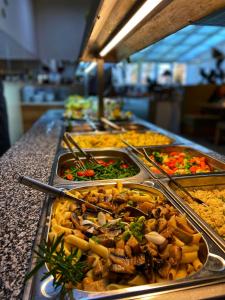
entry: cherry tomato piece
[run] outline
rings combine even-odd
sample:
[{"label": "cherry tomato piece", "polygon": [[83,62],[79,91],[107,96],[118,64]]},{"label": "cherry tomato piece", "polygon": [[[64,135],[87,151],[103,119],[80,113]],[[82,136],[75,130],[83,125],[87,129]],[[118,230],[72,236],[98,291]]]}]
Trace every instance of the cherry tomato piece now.
[{"label": "cherry tomato piece", "polygon": [[71,174],[67,174],[66,177],[68,180],[73,180],[73,175]]},{"label": "cherry tomato piece", "polygon": [[121,167],[119,168],[121,168],[125,169],[129,167],[127,164],[123,164],[119,166]]},{"label": "cherry tomato piece", "polygon": [[85,172],[83,171],[78,171],[77,174],[79,176],[85,176]]},{"label": "cherry tomato piece", "polygon": [[94,170],[90,170],[92,169],[88,170],[87,170],[84,172],[86,177],[91,177],[95,175],[95,174]]}]

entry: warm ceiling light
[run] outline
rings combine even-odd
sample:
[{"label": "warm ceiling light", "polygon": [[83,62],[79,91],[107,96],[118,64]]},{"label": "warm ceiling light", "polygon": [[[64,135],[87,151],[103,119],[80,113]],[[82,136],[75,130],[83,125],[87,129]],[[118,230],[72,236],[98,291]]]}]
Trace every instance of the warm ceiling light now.
[{"label": "warm ceiling light", "polygon": [[87,74],[90,72],[96,67],[97,63],[95,62],[91,62],[93,63],[90,63],[86,69],[83,71]]},{"label": "warm ceiling light", "polygon": [[123,38],[141,22],[146,16],[162,2],[165,0],[147,0],[137,11],[132,17],[125,25],[99,53],[100,56],[103,57],[109,53]]}]

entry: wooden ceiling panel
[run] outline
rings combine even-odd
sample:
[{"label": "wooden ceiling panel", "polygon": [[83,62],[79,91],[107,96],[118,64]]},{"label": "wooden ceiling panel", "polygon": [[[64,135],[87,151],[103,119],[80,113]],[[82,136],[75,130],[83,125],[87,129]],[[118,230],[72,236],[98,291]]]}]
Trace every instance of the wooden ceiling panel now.
[{"label": "wooden ceiling panel", "polygon": [[120,60],[128,57],[132,54],[154,43],[171,34],[188,25],[192,24],[197,21],[206,16],[225,7],[225,0],[203,0],[199,1],[193,0],[175,0],[168,4],[162,11],[151,18],[147,19],[145,23],[141,28],[136,30],[133,34],[119,44],[116,49],[117,55],[117,59]]},{"label": "wooden ceiling panel", "polygon": [[[195,23],[203,18],[212,14],[225,8],[225,0],[168,0],[163,3],[164,6],[154,11],[139,24],[139,26],[133,31],[122,41],[105,57],[104,56],[105,61],[119,61],[128,57],[132,54],[154,43],[175,32],[188,25]],[[86,46],[83,52],[82,59],[88,61],[97,59],[99,52],[105,45],[122,27],[134,13],[135,9],[143,3],[143,0],[109,0],[102,0],[101,7],[95,20],[94,26]]]}]

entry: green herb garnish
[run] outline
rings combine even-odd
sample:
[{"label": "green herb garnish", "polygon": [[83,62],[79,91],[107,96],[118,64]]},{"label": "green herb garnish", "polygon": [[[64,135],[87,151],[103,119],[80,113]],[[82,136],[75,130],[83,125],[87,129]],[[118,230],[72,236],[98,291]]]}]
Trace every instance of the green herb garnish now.
[{"label": "green herb garnish", "polygon": [[131,232],[129,231],[125,231],[123,234],[123,239],[124,241],[128,241],[131,236]]},{"label": "green herb garnish", "polygon": [[141,217],[140,216],[136,222],[131,222],[130,225],[130,230],[134,237],[138,239],[138,241],[142,241],[143,236],[143,232],[144,226],[145,218],[146,217],[142,216]]},{"label": "green herb garnish", "polygon": [[66,284],[71,283],[75,285],[82,280],[86,272],[87,268],[87,263],[84,261],[78,261],[79,253],[78,248],[71,252],[71,254],[67,256],[65,253],[64,246],[63,234],[62,233],[52,244],[48,244],[45,240],[39,247],[39,251],[34,251],[38,258],[38,261],[36,265],[31,271],[30,273],[26,275],[25,280],[29,280],[44,264],[47,264],[49,269],[40,280],[42,281],[48,277],[53,275],[53,286],[56,288],[61,286],[61,294],[64,295],[67,293]]}]

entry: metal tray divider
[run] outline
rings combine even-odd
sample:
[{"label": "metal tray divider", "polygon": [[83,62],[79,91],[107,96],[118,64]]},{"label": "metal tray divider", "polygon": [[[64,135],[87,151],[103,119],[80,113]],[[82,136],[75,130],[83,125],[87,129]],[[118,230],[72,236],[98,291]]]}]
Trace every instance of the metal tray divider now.
[{"label": "metal tray divider", "polygon": [[[176,201],[183,210],[190,216],[192,220],[198,224],[206,233],[217,245],[225,254],[225,241],[208,225],[189,205],[179,196],[177,194],[169,185],[169,180],[167,179],[163,179],[165,180],[161,180],[162,184],[167,191],[170,196],[176,200]],[[199,176],[192,177],[192,179],[201,177]],[[185,178],[183,179],[187,178],[184,176],[179,179]],[[200,176],[202,177],[208,177],[209,179],[209,176]],[[212,175],[212,177],[216,177],[214,176]]]}]

